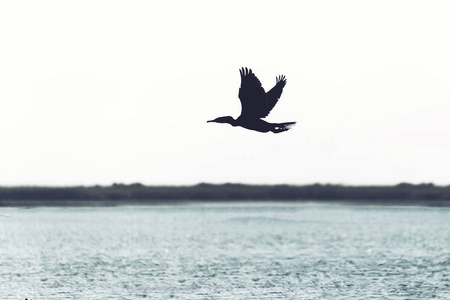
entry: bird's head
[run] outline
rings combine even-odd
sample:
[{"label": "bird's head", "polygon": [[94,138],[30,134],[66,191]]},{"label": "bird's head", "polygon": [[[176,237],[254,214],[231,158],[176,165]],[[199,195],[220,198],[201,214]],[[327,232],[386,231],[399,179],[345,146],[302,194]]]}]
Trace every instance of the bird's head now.
[{"label": "bird's head", "polygon": [[219,117],[215,119],[207,121],[208,123],[210,122],[223,123],[227,123],[232,125],[235,126],[235,124],[236,120],[233,117],[229,116],[225,116],[223,117]]}]

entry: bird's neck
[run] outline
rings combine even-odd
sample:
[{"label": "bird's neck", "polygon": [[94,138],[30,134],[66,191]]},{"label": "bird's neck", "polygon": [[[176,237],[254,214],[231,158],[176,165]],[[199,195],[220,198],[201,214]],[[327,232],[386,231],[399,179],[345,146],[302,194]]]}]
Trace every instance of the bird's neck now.
[{"label": "bird's neck", "polygon": [[225,116],[227,117],[222,117],[225,119],[221,122],[226,123],[227,123],[233,126],[238,126],[238,121],[234,119],[234,118],[230,116]]},{"label": "bird's neck", "polygon": [[230,124],[233,126],[238,126],[238,122],[237,119],[231,118],[230,119]]}]

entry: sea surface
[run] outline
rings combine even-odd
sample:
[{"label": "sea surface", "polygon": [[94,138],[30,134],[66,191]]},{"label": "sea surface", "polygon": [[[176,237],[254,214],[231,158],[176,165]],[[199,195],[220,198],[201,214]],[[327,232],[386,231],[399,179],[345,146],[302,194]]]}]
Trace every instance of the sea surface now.
[{"label": "sea surface", "polygon": [[168,206],[147,206],[68,208],[0,208],[0,299],[32,300],[73,299],[309,299],[450,299],[450,208],[327,205],[323,204],[262,203],[200,204]]}]

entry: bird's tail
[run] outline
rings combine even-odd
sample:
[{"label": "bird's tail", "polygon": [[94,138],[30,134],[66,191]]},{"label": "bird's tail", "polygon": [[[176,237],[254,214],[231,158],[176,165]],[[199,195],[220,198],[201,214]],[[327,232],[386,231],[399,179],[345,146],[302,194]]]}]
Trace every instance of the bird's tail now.
[{"label": "bird's tail", "polygon": [[295,126],[296,122],[287,122],[283,123],[279,123],[275,124],[275,125],[272,131],[274,133],[278,133],[286,131],[290,129],[294,126]]}]

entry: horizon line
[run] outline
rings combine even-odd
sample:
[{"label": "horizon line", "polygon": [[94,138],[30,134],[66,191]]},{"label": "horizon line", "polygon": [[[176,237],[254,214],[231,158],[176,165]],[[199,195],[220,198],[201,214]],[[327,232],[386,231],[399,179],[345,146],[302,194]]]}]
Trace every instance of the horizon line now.
[{"label": "horizon line", "polygon": [[416,183],[404,181],[392,184],[363,184],[341,183],[324,182],[304,183],[253,183],[231,182],[214,183],[210,182],[201,182],[190,184],[149,184],[138,182],[127,183],[115,182],[108,184],[58,184],[54,185],[48,184],[8,184],[6,185],[0,184],[0,188],[77,188],[84,187],[88,188],[93,187],[126,187],[124,186],[135,187],[192,187],[204,185],[219,186],[230,185],[253,186],[291,186],[295,187],[320,185],[327,186],[359,187],[379,187],[412,186],[444,187],[450,187],[450,183],[446,184],[436,184],[432,182],[424,182]]}]

